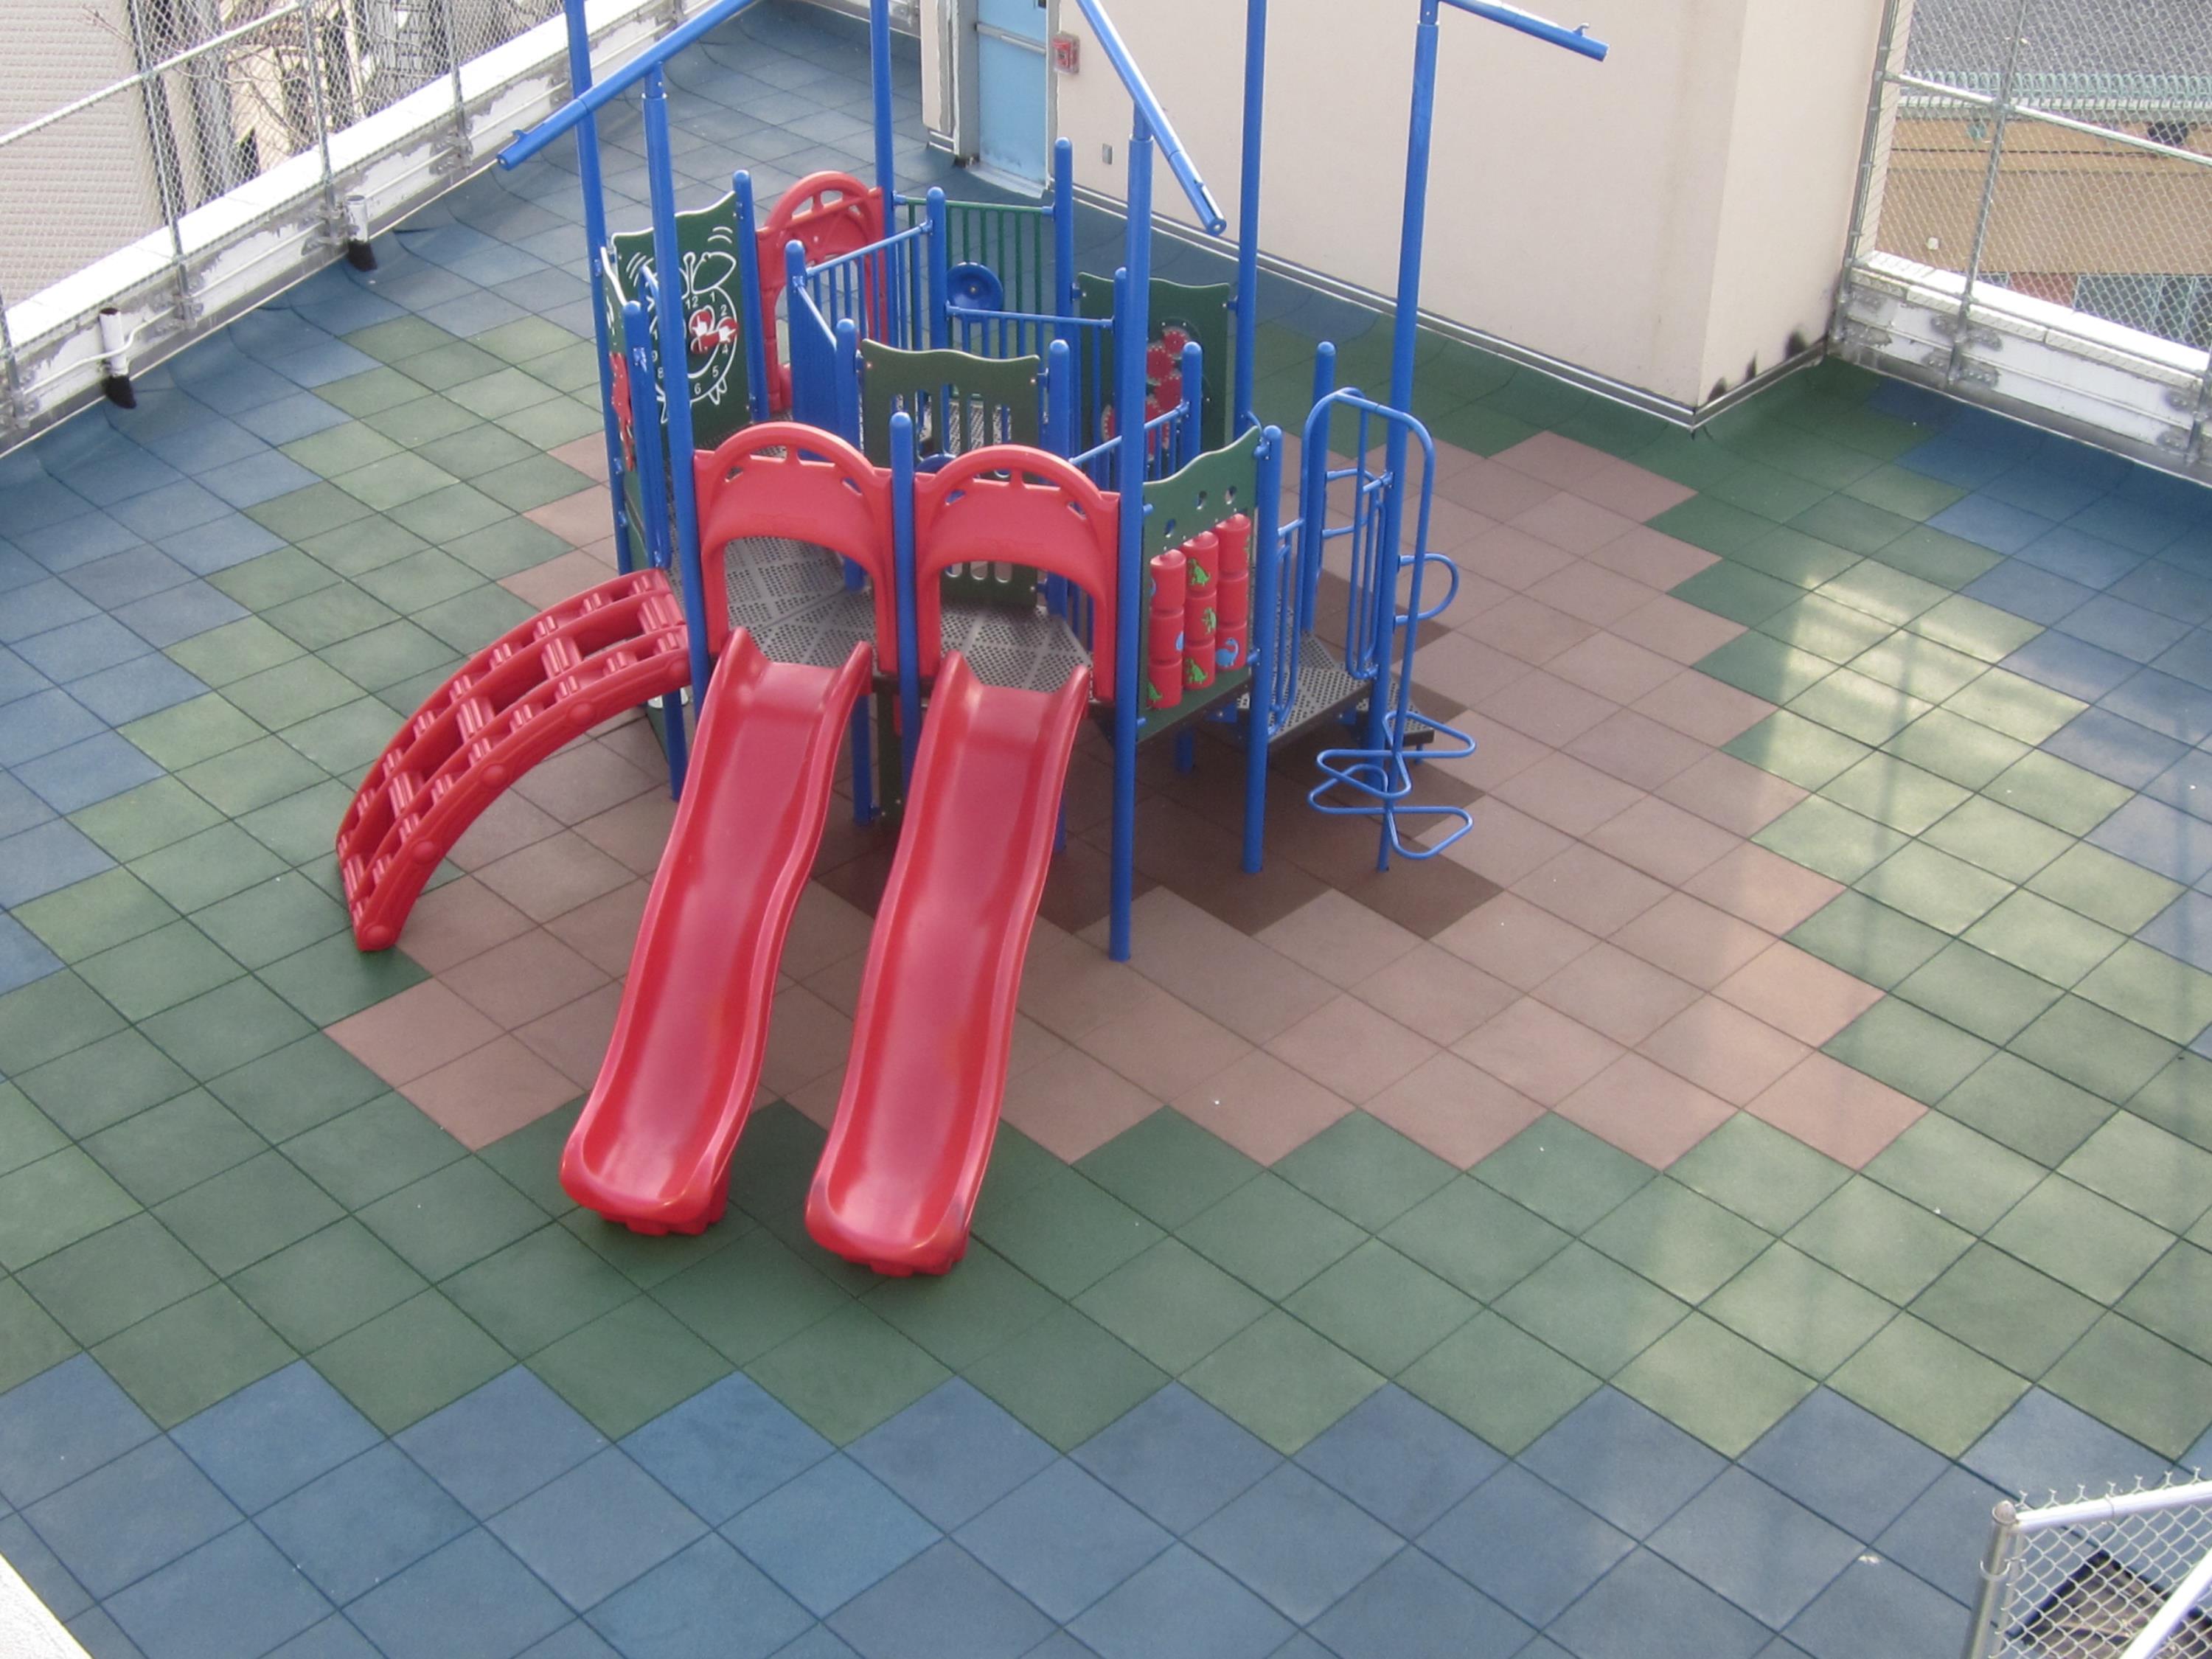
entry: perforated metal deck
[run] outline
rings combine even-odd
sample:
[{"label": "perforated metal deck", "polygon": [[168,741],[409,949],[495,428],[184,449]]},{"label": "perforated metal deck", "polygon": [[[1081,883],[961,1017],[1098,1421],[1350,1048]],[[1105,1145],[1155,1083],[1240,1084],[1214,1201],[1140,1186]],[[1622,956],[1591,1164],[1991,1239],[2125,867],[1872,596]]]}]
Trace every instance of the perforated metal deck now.
[{"label": "perforated metal deck", "polygon": [[1348,673],[1340,653],[1312,633],[1301,635],[1298,645],[1300,659],[1296,696],[1273,741],[1278,743],[1291,738],[1321,720],[1365,697],[1370,683]]}]

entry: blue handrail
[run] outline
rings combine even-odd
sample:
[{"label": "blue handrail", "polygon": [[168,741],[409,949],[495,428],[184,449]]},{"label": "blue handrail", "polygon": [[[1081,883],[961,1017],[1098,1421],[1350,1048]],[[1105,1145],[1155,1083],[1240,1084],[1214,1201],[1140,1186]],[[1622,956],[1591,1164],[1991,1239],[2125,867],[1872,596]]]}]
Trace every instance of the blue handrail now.
[{"label": "blue handrail", "polygon": [[1512,6],[1497,3],[1492,0],[1443,0],[1443,3],[1601,62],[1609,51],[1606,44],[1587,35],[1584,25],[1571,30]]},{"label": "blue handrail", "polygon": [[1228,222],[1188,155],[1103,6],[1103,0],[1078,0],[1079,5],[1106,55],[1156,139],[1164,161],[1182,187],[1200,222],[1209,234],[1221,234]]}]

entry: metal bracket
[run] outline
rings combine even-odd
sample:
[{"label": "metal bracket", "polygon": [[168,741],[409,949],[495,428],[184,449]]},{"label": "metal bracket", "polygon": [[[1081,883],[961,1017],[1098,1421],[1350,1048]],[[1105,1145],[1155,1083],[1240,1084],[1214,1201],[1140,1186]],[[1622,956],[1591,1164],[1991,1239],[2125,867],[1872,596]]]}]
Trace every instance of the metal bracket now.
[{"label": "metal bracket", "polygon": [[1871,324],[1845,316],[1836,331],[1843,341],[1877,348],[1886,347],[1894,343],[1895,337],[1892,332]]},{"label": "metal bracket", "polygon": [[1958,380],[1991,388],[1998,385],[2000,377],[1998,370],[1993,366],[1966,361],[1958,367],[1956,376]]},{"label": "metal bracket", "polygon": [[1936,313],[1930,316],[1930,325],[1935,331],[1954,340],[1959,348],[1980,347],[1996,349],[2002,349],[2002,337],[1992,330],[1976,326],[1960,318],[1944,313]]}]

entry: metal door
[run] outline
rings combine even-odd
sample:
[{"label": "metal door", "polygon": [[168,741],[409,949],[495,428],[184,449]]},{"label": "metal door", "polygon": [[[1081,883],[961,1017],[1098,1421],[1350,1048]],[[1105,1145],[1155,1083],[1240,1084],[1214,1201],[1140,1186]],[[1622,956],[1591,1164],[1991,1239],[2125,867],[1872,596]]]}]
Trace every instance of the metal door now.
[{"label": "metal door", "polygon": [[1048,0],[977,0],[975,25],[978,123],[976,148],[979,170],[1012,185],[1041,191],[1047,180],[1049,143]]}]

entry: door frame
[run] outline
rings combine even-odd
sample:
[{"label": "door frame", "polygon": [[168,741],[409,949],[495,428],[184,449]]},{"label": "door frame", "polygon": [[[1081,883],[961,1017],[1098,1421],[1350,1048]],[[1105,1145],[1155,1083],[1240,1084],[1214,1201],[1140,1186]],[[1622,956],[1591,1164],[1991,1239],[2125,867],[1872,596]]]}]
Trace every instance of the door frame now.
[{"label": "door frame", "polygon": [[1016,194],[1042,196],[1049,191],[1050,154],[1060,129],[1058,101],[1059,76],[1052,59],[1051,41],[1060,31],[1062,0],[1047,0],[1044,54],[1046,127],[1042,137],[1045,177],[1036,181],[1018,179],[983,165],[981,154],[979,0],[938,0],[936,12],[940,106],[950,117],[950,132],[943,135],[956,161],[988,181]]}]

